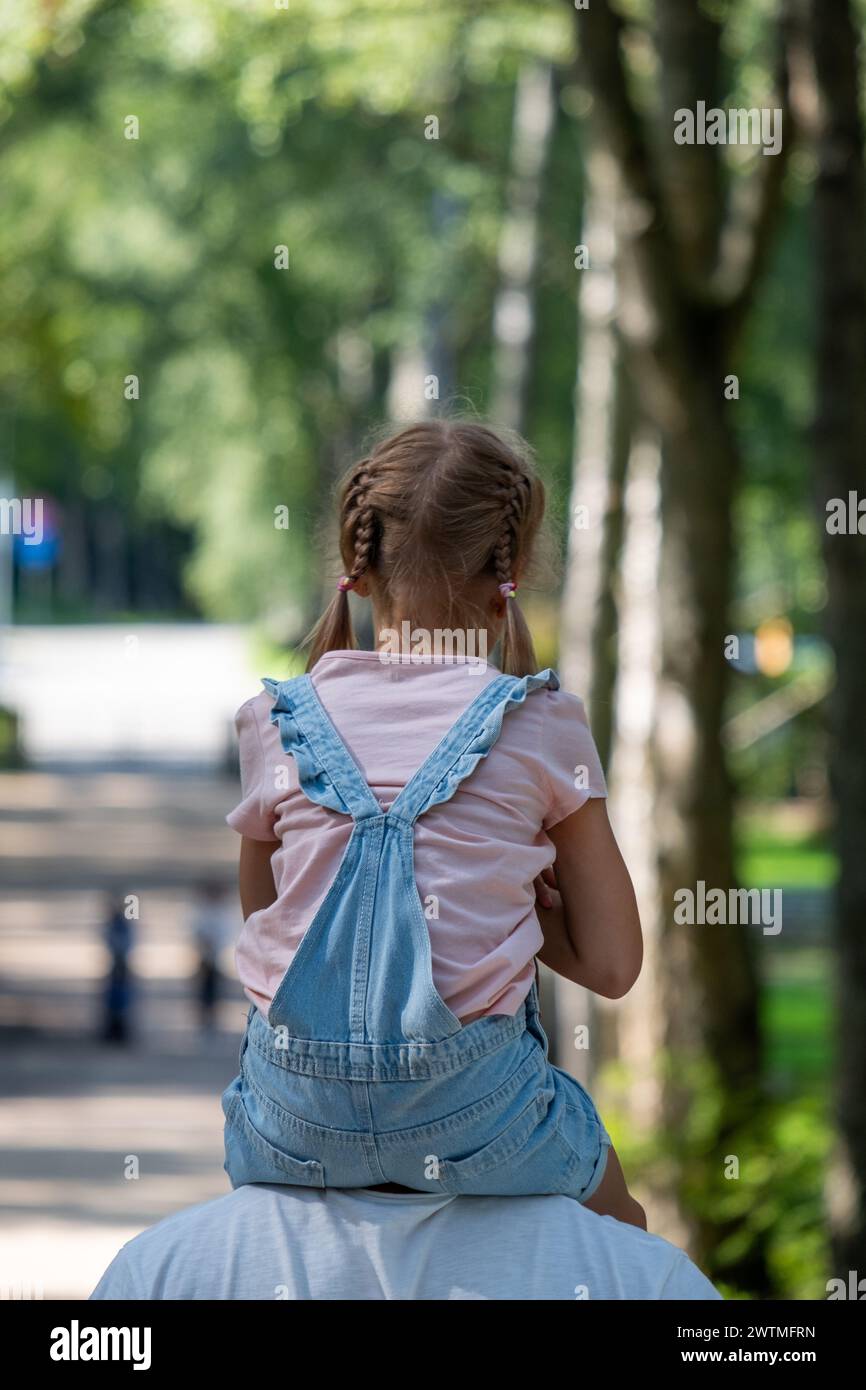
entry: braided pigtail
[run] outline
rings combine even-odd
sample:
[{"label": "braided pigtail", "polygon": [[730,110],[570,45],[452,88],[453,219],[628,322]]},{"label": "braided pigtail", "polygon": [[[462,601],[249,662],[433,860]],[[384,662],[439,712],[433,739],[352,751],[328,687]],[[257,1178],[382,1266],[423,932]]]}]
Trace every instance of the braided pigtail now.
[{"label": "braided pigtail", "polygon": [[502,528],[493,550],[493,559],[496,576],[506,602],[505,619],[502,640],[502,669],[504,673],[520,676],[536,673],[537,667],[536,657],[530,632],[516,598],[516,585],[512,572],[516,560],[515,543],[522,531],[530,505],[530,482],[523,474],[511,470],[500,493],[503,503]]},{"label": "braided pigtail", "polygon": [[364,459],[356,467],[343,485],[340,503],[341,522],[340,547],[344,562],[351,556],[348,572],[338,582],[337,591],[324,613],[303,643],[310,646],[307,668],[308,672],[324,652],[354,649],[357,645],[351,620],[348,592],[362,575],[373,565],[378,536],[377,518],[369,500],[370,482],[369,459]]}]

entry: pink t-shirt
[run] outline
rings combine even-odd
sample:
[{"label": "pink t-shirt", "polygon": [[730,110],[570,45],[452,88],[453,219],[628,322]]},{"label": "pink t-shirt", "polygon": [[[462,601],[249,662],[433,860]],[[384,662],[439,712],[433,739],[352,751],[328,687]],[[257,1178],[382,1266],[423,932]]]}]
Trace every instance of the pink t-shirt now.
[{"label": "pink t-shirt", "polygon": [[[506,713],[498,741],[450,799],[422,814],[415,826],[415,878],[429,929],[434,984],[447,1005],[464,1023],[485,1013],[514,1014],[529,991],[543,938],[535,910],[534,880],[556,857],[546,831],[594,797],[607,796],[603,773],[580,698],[562,691],[538,690]],[[278,844],[271,861],[277,893],[275,903],[247,918],[237,945],[237,968],[246,995],[265,1013],[339,866],[353,827],[349,817],[309,801],[299,787],[293,758],[282,750],[278,730],[269,720],[273,699],[264,691],[246,702],[236,714],[243,800],[225,819],[241,835]],[[386,665],[375,651],[339,651],[323,654],[310,673],[318,697],[383,809],[387,807],[479,691],[501,672],[463,661]]]}]

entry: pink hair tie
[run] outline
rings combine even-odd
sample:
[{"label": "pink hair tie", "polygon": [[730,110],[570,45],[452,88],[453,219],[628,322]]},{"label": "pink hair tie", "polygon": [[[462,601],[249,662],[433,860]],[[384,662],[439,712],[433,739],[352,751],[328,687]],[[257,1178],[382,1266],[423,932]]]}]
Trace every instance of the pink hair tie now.
[{"label": "pink hair tie", "polygon": [[517,586],[513,581],[509,580],[498,585],[501,594],[506,598],[512,598],[516,595]]},{"label": "pink hair tie", "polygon": [[350,576],[343,575],[337,582],[337,590],[344,592],[350,590],[354,587],[356,580]]}]

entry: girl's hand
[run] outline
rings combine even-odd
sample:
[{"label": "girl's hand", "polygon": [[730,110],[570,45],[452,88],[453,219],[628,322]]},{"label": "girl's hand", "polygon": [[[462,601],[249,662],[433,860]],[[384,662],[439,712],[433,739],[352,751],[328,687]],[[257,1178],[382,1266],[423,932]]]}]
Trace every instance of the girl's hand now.
[{"label": "girl's hand", "polygon": [[548,909],[558,905],[561,901],[557,890],[557,883],[555,869],[552,864],[540,874],[534,881],[537,903],[539,907]]}]

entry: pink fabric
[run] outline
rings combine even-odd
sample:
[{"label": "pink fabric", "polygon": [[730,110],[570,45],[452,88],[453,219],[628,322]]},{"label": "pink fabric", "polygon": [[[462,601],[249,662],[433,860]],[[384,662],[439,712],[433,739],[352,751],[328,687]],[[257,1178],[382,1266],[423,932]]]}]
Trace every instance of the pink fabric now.
[{"label": "pink fabric", "polygon": [[[606,796],[604,777],[581,700],[566,692],[541,690],[507,713],[498,742],[449,800],[419,817],[415,831],[416,881],[429,929],[434,983],[445,1002],[464,1023],[484,1013],[514,1014],[533,983],[534,957],[544,942],[535,911],[534,878],[555,859],[547,830],[592,798]],[[237,968],[246,994],[265,1013],[336,872],[352,830],[349,818],[310,802],[299,789],[293,759],[282,750],[277,729],[269,721],[272,698],[265,691],[246,702],[236,714],[243,800],[225,819],[241,835],[278,844],[272,859],[277,901],[247,918],[237,946]],[[500,673],[459,660],[409,665],[385,665],[376,652],[343,651],[324,654],[311,675],[320,700],[383,808],[387,807],[484,684]]]}]

